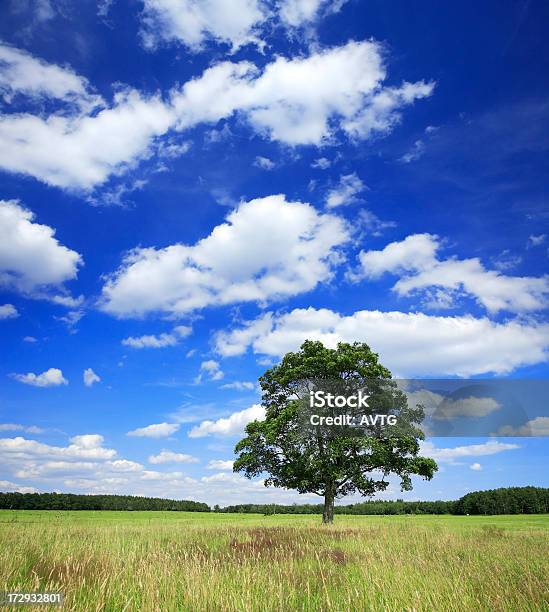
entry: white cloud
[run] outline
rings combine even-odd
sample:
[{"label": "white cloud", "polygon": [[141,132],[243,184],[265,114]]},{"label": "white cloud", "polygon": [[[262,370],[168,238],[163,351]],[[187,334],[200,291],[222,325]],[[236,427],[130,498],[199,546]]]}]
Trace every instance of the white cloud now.
[{"label": "white cloud", "polygon": [[103,18],[107,17],[111,8],[111,6],[114,0],[98,0],[98,2],[97,15]]},{"label": "white cloud", "polygon": [[232,471],[233,467],[234,461],[230,460],[210,460],[205,469],[211,470],[228,471]]},{"label": "white cloud", "polygon": [[33,386],[40,387],[46,387],[63,385],[67,385],[69,381],[64,378],[61,370],[56,368],[51,368],[38,375],[32,372],[25,374],[12,374],[13,378],[22,383]]},{"label": "white cloud", "polygon": [[311,165],[311,167],[319,169],[324,170],[330,167],[331,165],[331,161],[324,157],[323,157],[315,159]]},{"label": "white cloud", "polygon": [[203,421],[197,426],[190,430],[189,437],[194,438],[198,438],[211,435],[215,436],[226,437],[242,434],[246,425],[253,420],[261,420],[265,418],[265,413],[264,409],[261,405],[255,404],[249,408],[232,414],[228,417],[219,419],[215,421],[207,420]]},{"label": "white cloud", "polygon": [[[498,271],[487,270],[478,258],[463,259],[451,258],[443,260],[437,258],[436,254],[441,246],[439,237],[429,234],[414,234],[401,241],[388,244],[383,250],[361,251],[359,256],[362,276],[369,279],[376,279],[386,272],[392,273],[401,277],[392,289],[402,296],[406,296],[418,291],[427,291],[433,287],[440,292],[435,297],[439,306],[441,301],[452,304],[454,296],[462,292],[471,295],[490,312],[495,313],[501,310],[513,312],[525,312],[547,308],[547,296],[549,296],[549,277],[518,277],[505,275]],[[427,297],[432,301],[433,295],[427,292]]]},{"label": "white cloud", "polygon": [[356,195],[367,189],[365,185],[355,172],[350,174],[341,176],[338,185],[329,192],[326,199],[326,205],[328,209],[351,204],[357,201]]},{"label": "white cloud", "polygon": [[411,149],[406,153],[398,160],[404,163],[410,163],[419,159],[424,155],[425,151],[425,143],[421,139],[417,139]]},{"label": "white cloud", "polygon": [[270,159],[266,157],[261,156],[257,156],[254,161],[254,165],[265,170],[272,170],[275,166],[276,164]]},{"label": "white cloud", "polygon": [[6,492],[31,493],[35,493],[39,492],[38,488],[25,486],[5,480],[0,480],[0,490]]},{"label": "white cloud", "polygon": [[143,0],[144,6],[141,35],[145,48],[153,49],[163,42],[177,42],[184,45],[193,52],[198,52],[210,41],[229,45],[231,53],[248,44],[254,44],[263,50],[265,34],[264,26],[279,25],[289,28],[309,27],[321,17],[327,14],[338,12],[347,0],[282,0],[275,2],[265,2],[261,0],[198,0]]},{"label": "white cloud", "polygon": [[497,431],[498,435],[517,436],[531,436],[535,437],[537,436],[542,437],[549,436],[549,417],[543,416],[539,416],[528,421],[520,427],[504,426]]},{"label": "white cloud", "polygon": [[450,420],[461,417],[472,418],[478,418],[486,416],[501,409],[501,405],[492,397],[477,396],[473,395],[461,398],[450,398],[435,392],[425,389],[408,390],[403,389],[407,396],[409,406],[415,406],[420,403],[423,407],[426,415],[432,416],[434,420]]},{"label": "white cloud", "polygon": [[453,463],[457,460],[467,457],[485,456],[492,455],[509,450],[514,450],[520,448],[517,444],[505,443],[498,442],[497,440],[491,440],[485,443],[461,446],[450,448],[436,448],[432,442],[426,441],[420,443],[421,447],[421,453],[434,459],[438,462],[449,463]]},{"label": "white cloud", "polygon": [[57,301],[63,301],[64,295],[51,295],[52,289],[61,290],[64,282],[75,278],[82,259],[80,255],[64,246],[55,238],[55,230],[47,225],[42,225],[34,222],[34,214],[24,208],[16,201],[0,200],[0,285],[15,290],[38,297],[45,297]]},{"label": "white cloud", "polygon": [[84,370],[83,375],[83,381],[85,385],[85,386],[89,387],[93,386],[94,383],[99,383],[102,379],[94,372],[92,368],[88,368]]},{"label": "white cloud", "polygon": [[13,461],[21,461],[35,457],[78,459],[100,460],[113,458],[116,454],[115,450],[103,447],[104,436],[96,434],[87,434],[72,437],[70,446],[62,447],[48,445],[21,437],[0,439],[0,454],[3,459]]},{"label": "white cloud", "polygon": [[140,437],[157,438],[166,437],[171,435],[180,429],[180,424],[163,422],[158,424],[152,424],[146,427],[138,428],[127,433],[128,436]]},{"label": "white cloud", "polygon": [[197,463],[200,461],[195,457],[188,454],[176,453],[172,451],[166,450],[162,450],[159,454],[155,455],[149,456],[148,461],[153,464],[176,463]]},{"label": "white cloud", "polygon": [[26,433],[35,434],[39,434],[44,432],[43,429],[36,426],[26,426],[21,424],[9,423],[0,423],[0,432],[5,431],[22,431]]},{"label": "white cloud", "polygon": [[[404,83],[399,87],[383,87],[386,74],[381,46],[373,41],[351,42],[345,45],[312,53],[309,57],[289,59],[279,56],[262,70],[249,62],[223,62],[209,68],[180,88],[174,88],[166,95],[144,95],[133,89],[119,89],[110,105],[90,114],[83,110],[66,115],[54,113],[44,118],[29,112],[5,114],[0,117],[0,167],[8,171],[30,175],[48,184],[63,188],[88,190],[105,182],[110,175],[121,173],[154,151],[154,143],[172,129],[182,131],[202,123],[216,123],[237,113],[259,134],[289,145],[318,145],[330,142],[339,129],[352,139],[364,139],[388,133],[399,121],[401,108],[432,94],[434,84],[422,82]],[[232,3],[225,8],[237,16]]]},{"label": "white cloud", "polygon": [[4,319],[8,319],[17,318],[19,314],[16,308],[11,304],[0,305],[0,320]]},{"label": "white cloud", "polygon": [[189,326],[184,326],[176,326],[171,333],[163,333],[157,336],[155,335],[145,335],[138,337],[129,337],[122,340],[122,344],[135,349],[150,348],[163,348],[169,346],[174,346],[178,344],[181,339],[186,337],[192,332],[192,328]]},{"label": "white cloud", "polygon": [[442,400],[438,406],[436,411],[432,417],[436,420],[449,420],[461,417],[482,417],[501,409],[501,405],[492,397],[484,397],[470,396],[465,398],[450,399],[446,398]]},{"label": "white cloud", "polygon": [[73,104],[85,109],[90,109],[102,103],[101,97],[90,93],[87,80],[73,72],[70,68],[50,64],[23,51],[5,44],[0,44],[0,94],[9,103],[14,95],[20,94],[37,99],[54,99]]},{"label": "white cloud", "polygon": [[[54,315],[54,319],[58,321],[63,322],[67,327],[71,333],[74,333],[79,322],[84,316],[84,309],[78,309],[69,311],[64,315],[60,316]],[[56,301],[54,298],[52,301]]]},{"label": "white cloud", "polygon": [[244,202],[227,216],[226,222],[214,228],[210,235],[191,246],[176,244],[161,249],[149,248],[137,248],[127,254],[121,266],[107,281],[103,288],[102,309],[116,316],[140,316],[153,311],[179,315],[211,305],[221,305],[250,301],[262,302],[303,293],[312,289],[319,283],[330,279],[338,256],[337,248],[349,239],[349,233],[344,221],[332,215],[320,214],[309,204],[298,202],[287,202],[282,194]]},{"label": "white cloud", "polygon": [[280,4],[280,19],[286,24],[293,27],[297,27],[315,20],[322,5],[327,2],[324,0],[282,0]]},{"label": "white cloud", "polygon": [[477,462],[470,464],[469,468],[474,471],[481,471],[482,469],[482,467],[480,463]]},{"label": "white cloud", "polygon": [[352,342],[357,341],[367,342],[380,356],[381,362],[400,377],[447,375],[468,376],[485,373],[507,373],[519,367],[547,361],[549,341],[549,325],[514,321],[496,323],[487,319],[468,316],[441,317],[417,313],[358,311],[348,317],[327,309],[308,308],[295,310],[278,316],[268,313],[231,331],[218,333],[215,340],[217,352],[225,356],[243,354],[249,346],[258,354],[278,356],[297,349],[305,339],[321,340],[326,346],[335,347],[338,341]]},{"label": "white cloud", "polygon": [[309,496],[301,497],[293,492],[265,488],[262,480],[250,480],[239,474],[228,473],[230,462],[220,462],[217,468],[220,472],[196,479],[187,476],[178,470],[166,472],[146,469],[141,463],[116,457],[116,451],[102,447],[103,437],[95,435],[74,436],[69,446],[51,446],[22,438],[0,439],[0,463],[6,473],[14,478],[0,481],[0,490],[18,490],[22,492],[33,492],[38,489],[25,482],[21,483],[17,479],[32,479],[42,484],[44,490],[66,490],[73,492],[96,494],[125,494],[204,501],[211,504],[224,504],[236,503],[242,499],[269,502],[291,503],[295,501],[313,499]]},{"label": "white cloud", "polygon": [[404,82],[402,86],[395,88],[388,88],[381,89],[371,97],[370,101],[355,114],[342,122],[342,127],[349,136],[359,139],[366,139],[378,134],[384,134],[390,132],[401,120],[400,108],[406,105],[411,104],[416,100],[431,96],[434,89],[434,83],[430,82],[421,81],[414,83]]},{"label": "white cloud", "polygon": [[284,25],[293,28],[308,26],[314,22],[325,13],[337,13],[346,2],[348,0],[281,0],[278,6],[280,19]]},{"label": "white cloud", "polygon": [[541,245],[545,242],[546,238],[546,234],[542,234],[538,235],[530,235],[528,239],[528,242],[527,247],[536,247]]},{"label": "white cloud", "polygon": [[173,110],[158,96],[144,97],[134,90],[125,90],[117,93],[112,106],[92,115],[80,114],[68,116],[53,114],[45,119],[28,113],[4,115],[0,118],[0,166],[8,171],[30,175],[50,185],[71,189],[89,189],[104,182],[112,173],[119,173],[147,155],[153,139],[167,132],[174,121]]},{"label": "white cloud", "polygon": [[201,372],[207,373],[210,379],[215,381],[223,379],[224,375],[223,371],[221,370],[219,362],[212,360],[202,361],[200,368]]},{"label": "white cloud", "polygon": [[143,26],[142,38],[146,47],[152,48],[162,41],[178,41],[193,51],[199,51],[208,40],[229,44],[233,51],[246,44],[259,43],[256,33],[257,26],[267,17],[259,0],[201,0],[144,0]]},{"label": "white cloud", "polygon": [[[354,222],[355,226],[365,232],[370,236],[381,236],[385,230],[394,228],[398,225],[393,221],[386,221],[379,218],[376,214],[365,208],[361,208],[355,217]],[[351,273],[347,275],[350,280],[356,280],[355,274]]]},{"label": "white cloud", "polygon": [[318,145],[330,141],[339,127],[351,138],[363,139],[389,132],[400,120],[400,108],[433,93],[433,83],[405,83],[399,88],[384,88],[381,83],[387,78],[380,45],[372,41],[351,42],[343,46],[323,50],[304,58],[287,59],[281,56],[266,66],[262,73],[250,62],[224,62],[207,69],[200,77],[188,82],[173,98],[179,130],[204,122],[216,122],[238,111],[255,130],[275,140],[291,145],[310,144]]},{"label": "white cloud", "polygon": [[253,382],[243,381],[233,381],[235,382],[225,384],[220,387],[223,389],[232,389],[240,391],[248,391],[252,390],[256,387]]}]

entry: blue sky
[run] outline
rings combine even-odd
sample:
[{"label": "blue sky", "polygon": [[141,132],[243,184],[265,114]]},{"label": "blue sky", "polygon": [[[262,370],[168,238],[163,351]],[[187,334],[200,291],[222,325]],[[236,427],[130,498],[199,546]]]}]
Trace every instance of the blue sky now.
[{"label": "blue sky", "polygon": [[[140,1],[16,0],[4,3],[0,23],[0,331],[0,489],[130,493],[189,498],[223,504],[250,501],[296,501],[295,493],[268,489],[231,473],[232,450],[247,420],[261,416],[256,380],[266,367],[307,338],[368,342],[395,376],[424,378],[483,377],[548,378],[549,330],[547,317],[549,93],[549,46],[544,29],[549,9],[544,2],[432,3],[324,0]],[[432,483],[417,482],[409,498],[456,498],[468,490],[510,485],[548,485],[542,467],[548,455],[546,437],[499,437],[495,439],[431,439],[424,447],[442,466]],[[535,433],[548,435],[547,419],[531,425]],[[385,496],[403,496],[395,486]]]}]

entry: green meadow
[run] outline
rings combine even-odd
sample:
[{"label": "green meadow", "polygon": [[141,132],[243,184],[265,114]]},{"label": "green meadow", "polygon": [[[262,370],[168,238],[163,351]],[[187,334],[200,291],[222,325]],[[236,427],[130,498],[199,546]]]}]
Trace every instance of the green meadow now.
[{"label": "green meadow", "polygon": [[263,515],[170,512],[4,511],[0,511],[0,591],[62,591],[66,610],[150,611],[389,610],[549,610],[549,515],[481,516],[336,516],[334,526],[321,526],[319,515]]}]

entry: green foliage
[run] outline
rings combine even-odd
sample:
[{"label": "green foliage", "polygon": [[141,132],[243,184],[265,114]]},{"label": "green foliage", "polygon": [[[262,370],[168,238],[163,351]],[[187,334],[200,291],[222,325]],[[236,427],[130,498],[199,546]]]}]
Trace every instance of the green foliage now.
[{"label": "green foliage", "polygon": [[505,514],[537,514],[549,512],[549,489],[534,487],[513,487],[473,492],[467,494],[457,501],[455,507],[455,514],[482,514],[486,515]]},{"label": "green foliage", "polygon": [[[406,502],[402,500],[387,501],[383,500],[370,500],[365,502],[347,505],[335,506],[334,511],[335,515],[393,515],[416,514],[431,514],[435,515],[452,514],[456,501],[423,501]],[[284,514],[297,514],[301,515],[322,514],[324,509],[323,504],[297,504],[291,505],[265,504],[238,504],[223,508],[220,512],[229,513],[243,513],[248,514],[261,513],[265,515]]]},{"label": "green foliage", "polygon": [[127,510],[131,511],[146,510],[183,511],[210,512],[208,504],[192,501],[117,495],[79,495],[64,493],[0,493],[0,509],[50,510]]},{"label": "green foliage", "polygon": [[[334,506],[335,515],[391,515],[424,514],[436,515],[451,514],[463,515],[530,514],[549,514],[549,488],[525,487],[504,488],[469,493],[456,501],[427,501],[373,500],[347,505]],[[211,509],[206,504],[192,501],[112,495],[79,495],[60,493],[0,493],[0,509],[27,510],[118,510],[149,511],[153,510],[199,512],[207,512]],[[221,508],[216,504],[213,511],[223,513],[262,514],[268,516],[282,514],[322,514],[323,504],[297,504],[289,505],[267,504],[239,504]]]},{"label": "green foliage", "polygon": [[[339,343],[336,349],[327,349],[321,342],[305,341],[298,352],[287,353],[280,363],[267,371],[259,380],[263,392],[262,403],[266,412],[266,420],[250,422],[246,428],[246,437],[238,443],[235,450],[238,456],[233,469],[251,478],[266,473],[265,485],[293,489],[301,493],[315,493],[325,498],[325,507],[333,509],[334,499],[357,492],[367,497],[384,490],[388,485],[386,478],[390,473],[399,476],[402,490],[411,490],[411,475],[418,475],[430,480],[437,469],[434,459],[419,457],[419,441],[425,436],[417,426],[424,416],[421,407],[408,407],[406,397],[391,379],[391,373],[379,363],[378,357],[366,343]],[[384,388],[390,393],[391,405],[400,422],[399,435],[337,436],[330,438],[311,435],[305,437],[299,426],[299,393],[306,381],[326,381],[339,380],[358,388],[373,380],[384,381]]]}]

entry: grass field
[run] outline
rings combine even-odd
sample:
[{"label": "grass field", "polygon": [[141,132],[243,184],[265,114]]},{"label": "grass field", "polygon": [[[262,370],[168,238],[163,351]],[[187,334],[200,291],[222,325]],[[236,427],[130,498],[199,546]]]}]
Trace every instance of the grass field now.
[{"label": "grass field", "polygon": [[335,526],[322,527],[319,516],[279,515],[275,516],[153,512],[80,512],[0,511],[0,590],[61,591],[65,594],[65,610],[159,610],[163,611],[270,610],[491,610],[549,610],[549,515],[481,517],[427,516],[336,516]]}]

